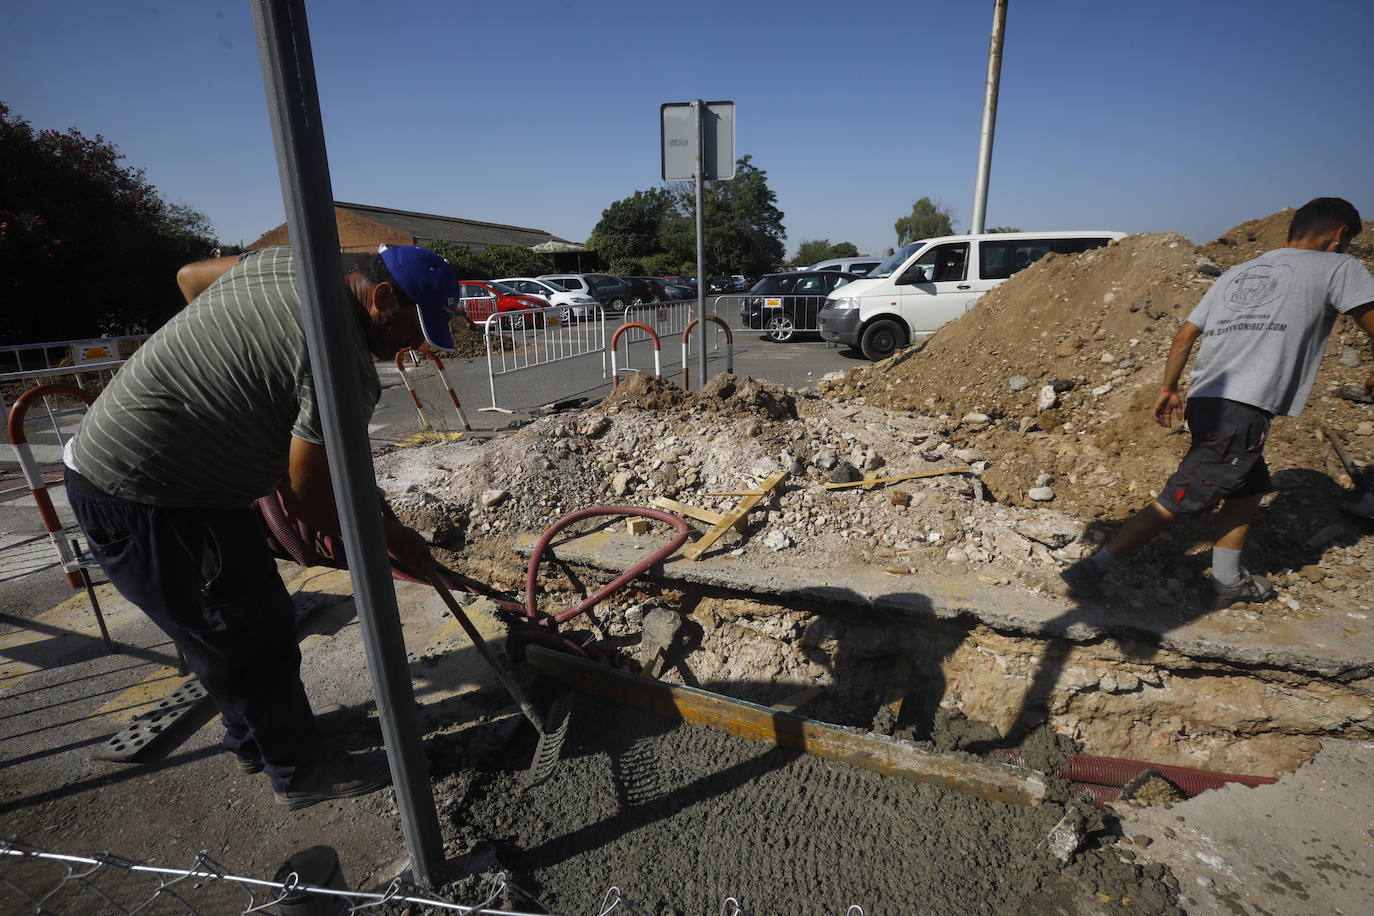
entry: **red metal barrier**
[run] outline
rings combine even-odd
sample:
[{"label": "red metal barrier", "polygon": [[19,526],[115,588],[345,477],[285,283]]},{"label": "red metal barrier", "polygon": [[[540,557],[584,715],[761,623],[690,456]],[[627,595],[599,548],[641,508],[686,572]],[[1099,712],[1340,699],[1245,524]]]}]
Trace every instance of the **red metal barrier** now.
[{"label": "red metal barrier", "polygon": [[651,336],[654,350],[654,374],[656,379],[661,379],[661,341],[654,329],[644,323],[636,322],[629,322],[622,325],[613,333],[609,343],[613,389],[618,388],[617,347],[618,340],[623,332],[631,328],[638,328],[644,330]]},{"label": "red metal barrier", "polygon": [[[683,331],[681,341],[683,373],[683,391],[690,390],[688,358],[688,344],[690,333],[696,325],[700,323],[702,319],[694,317],[686,326]],[[718,325],[725,330],[727,342],[726,371],[733,374],[733,337],[731,329],[724,320],[714,315],[707,315],[704,319]],[[705,346],[704,336],[702,346]]]},{"label": "red metal barrier", "polygon": [[417,361],[427,357],[433,362],[444,385],[465,431],[471,431],[471,427],[462,408],[455,390],[449,380],[441,358],[427,347],[421,347],[398,351],[395,362],[398,370],[422,422],[428,430],[434,431],[434,426],[425,413],[418,394],[409,380],[404,362],[404,358],[413,354]]}]

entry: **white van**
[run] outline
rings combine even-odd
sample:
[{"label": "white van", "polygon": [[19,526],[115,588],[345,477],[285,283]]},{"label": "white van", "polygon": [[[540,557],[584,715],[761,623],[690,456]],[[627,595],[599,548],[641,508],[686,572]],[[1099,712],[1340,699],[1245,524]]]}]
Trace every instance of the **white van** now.
[{"label": "white van", "polygon": [[803,269],[809,271],[832,271],[856,274],[860,276],[865,276],[875,267],[883,261],[883,256],[858,256],[825,260]]},{"label": "white van", "polygon": [[983,293],[1048,253],[1074,254],[1097,248],[1124,237],[1125,233],[1106,231],[1065,231],[950,236],[916,241],[898,250],[862,278],[833,291],[818,314],[818,327],[822,338],[856,347],[870,360],[879,360],[910,343],[929,336],[944,323],[966,312]]}]

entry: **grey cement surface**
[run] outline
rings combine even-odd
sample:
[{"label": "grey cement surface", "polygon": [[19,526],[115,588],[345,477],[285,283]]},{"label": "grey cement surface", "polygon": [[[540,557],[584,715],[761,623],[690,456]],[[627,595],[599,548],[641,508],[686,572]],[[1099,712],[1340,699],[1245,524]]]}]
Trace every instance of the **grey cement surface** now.
[{"label": "grey cement surface", "polygon": [[[1158,647],[1193,657],[1304,672],[1342,679],[1366,678],[1374,668],[1374,620],[1319,619],[1307,621],[1266,620],[1263,625],[1242,630],[1211,615],[1181,623],[1165,608],[1155,614],[1029,594],[1025,590],[992,586],[973,577],[951,578],[888,574],[876,566],[761,570],[731,555],[727,544],[692,562],[675,555],[651,574],[664,582],[678,581],[804,603],[818,603],[885,610],[898,618],[949,620],[968,617],[1002,632],[1085,641],[1107,636],[1138,644],[1142,653],[1152,654]],[[553,553],[560,558],[619,573],[662,546],[653,536],[638,538],[609,529],[556,540]],[[527,555],[538,536],[529,533],[518,540],[515,549]]]},{"label": "grey cement surface", "polygon": [[1066,810],[1057,802],[1029,808],[993,803],[694,727],[582,697],[573,708],[569,738],[560,767],[549,781],[522,792],[520,771],[501,766],[455,791],[466,793],[451,814],[471,844],[493,847],[499,864],[557,913],[592,913],[610,884],[653,914],[715,913],[728,896],[754,914],[843,914],[854,904],[868,914],[1093,914],[1125,911],[1144,914],[1175,913],[1159,869],[1141,868],[1103,852],[1087,852],[1062,871],[1044,842]]},{"label": "grey cement surface", "polygon": [[1180,883],[1185,909],[1198,916],[1343,914],[1349,916],[1374,912],[1374,753],[1374,743],[1327,740],[1312,762],[1272,784],[1252,789],[1234,784],[1165,809],[1152,807],[1141,812],[1138,821],[1124,825],[1128,835],[1144,834],[1154,841],[1138,853],[1142,861],[1167,862]]}]

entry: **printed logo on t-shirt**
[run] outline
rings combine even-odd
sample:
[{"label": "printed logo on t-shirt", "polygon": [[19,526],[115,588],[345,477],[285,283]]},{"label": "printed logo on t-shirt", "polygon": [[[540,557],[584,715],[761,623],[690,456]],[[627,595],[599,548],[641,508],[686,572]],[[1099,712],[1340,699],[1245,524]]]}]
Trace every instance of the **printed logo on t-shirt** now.
[{"label": "printed logo on t-shirt", "polygon": [[1229,282],[1224,298],[1227,307],[1234,311],[1245,311],[1265,306],[1280,298],[1291,283],[1293,269],[1287,264],[1271,265],[1261,264],[1249,267],[1238,276]]}]

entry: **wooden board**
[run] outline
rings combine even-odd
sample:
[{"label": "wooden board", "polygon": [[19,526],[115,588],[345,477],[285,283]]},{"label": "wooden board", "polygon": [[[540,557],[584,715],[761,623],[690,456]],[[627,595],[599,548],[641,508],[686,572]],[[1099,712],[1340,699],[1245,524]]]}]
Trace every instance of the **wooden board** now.
[{"label": "wooden board", "polygon": [[857,481],[824,484],[823,489],[834,490],[858,487],[862,486],[870,490],[878,484],[924,478],[951,474],[972,472],[972,467],[965,466],[926,472],[914,473],[883,477],[866,477]]},{"label": "wooden board", "polygon": [[701,538],[682,550],[681,555],[688,560],[697,560],[727,531],[740,524],[751,509],[761,500],[770,495],[785,477],[785,472],[779,471],[761,480],[758,490],[742,498],[735,508],[724,514],[718,523],[704,533]]},{"label": "wooden board", "polygon": [[971,793],[986,800],[1022,805],[1038,805],[1047,793],[1044,778],[1037,772],[1007,765],[935,754],[884,736],[853,731],[795,714],[689,687],[663,683],[533,645],[526,650],[527,661],[538,670],[563,684],[674,720],[709,727],[725,733],[859,766],[887,775],[937,785],[950,790]]}]

